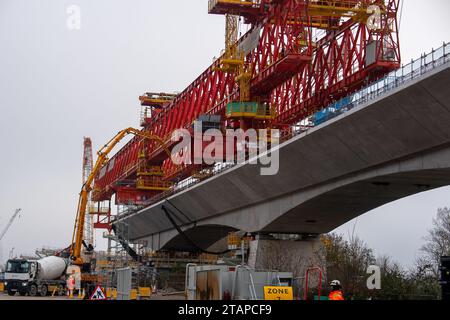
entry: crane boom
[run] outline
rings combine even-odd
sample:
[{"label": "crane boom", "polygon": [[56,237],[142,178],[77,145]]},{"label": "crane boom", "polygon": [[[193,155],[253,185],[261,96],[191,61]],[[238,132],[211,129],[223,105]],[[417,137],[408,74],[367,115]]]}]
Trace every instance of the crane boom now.
[{"label": "crane boom", "polygon": [[84,263],[81,254],[81,249],[83,245],[83,240],[87,207],[89,198],[89,194],[92,190],[93,181],[104,165],[108,160],[108,155],[120,141],[128,135],[132,134],[136,136],[141,137],[144,139],[153,140],[160,144],[164,149],[166,153],[170,156],[171,154],[161,138],[155,135],[152,135],[133,128],[128,128],[119,132],[106,144],[97,152],[98,158],[82,187],[79,198],[76,220],[75,222],[70,252],[70,256],[74,265],[83,265]]},{"label": "crane boom", "polygon": [[11,226],[12,224],[19,215],[21,211],[21,209],[16,209],[14,214],[13,215],[10,219],[8,223],[1,233],[0,234],[0,241],[2,240]]}]

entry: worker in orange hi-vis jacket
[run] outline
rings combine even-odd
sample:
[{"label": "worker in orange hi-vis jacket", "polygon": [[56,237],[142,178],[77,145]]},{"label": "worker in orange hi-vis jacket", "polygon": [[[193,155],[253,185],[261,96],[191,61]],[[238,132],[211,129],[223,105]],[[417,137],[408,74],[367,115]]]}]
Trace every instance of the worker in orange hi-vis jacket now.
[{"label": "worker in orange hi-vis jacket", "polygon": [[341,290],[342,287],[340,281],[338,280],[333,280],[330,284],[330,285],[332,288],[332,290],[329,296],[329,300],[340,301],[345,300],[343,294]]}]

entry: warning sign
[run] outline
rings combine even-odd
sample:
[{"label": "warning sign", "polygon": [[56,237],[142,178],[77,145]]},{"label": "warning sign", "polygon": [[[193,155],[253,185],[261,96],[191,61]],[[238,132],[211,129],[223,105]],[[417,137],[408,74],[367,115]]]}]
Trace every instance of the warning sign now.
[{"label": "warning sign", "polygon": [[264,287],[264,299],[267,300],[293,300],[293,291],[292,287],[271,287],[268,286]]},{"label": "warning sign", "polygon": [[90,299],[91,300],[107,300],[107,299],[106,295],[104,291],[101,287],[102,286],[97,286],[93,293],[91,294]]}]

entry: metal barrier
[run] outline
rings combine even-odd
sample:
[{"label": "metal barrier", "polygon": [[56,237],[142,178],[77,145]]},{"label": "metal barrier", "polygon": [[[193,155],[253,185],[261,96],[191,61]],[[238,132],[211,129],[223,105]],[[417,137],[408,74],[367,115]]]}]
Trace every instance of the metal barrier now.
[{"label": "metal barrier", "polygon": [[138,295],[139,299],[150,299],[152,294],[152,289],[149,287],[139,287],[138,290]]},{"label": "metal barrier", "polygon": [[131,298],[131,284],[132,270],[129,268],[124,268],[122,269],[118,269],[117,272],[117,300],[130,300]]},{"label": "metal barrier", "polygon": [[112,300],[116,300],[117,298],[117,289],[113,288],[107,288],[106,291],[106,295],[107,299]]},{"label": "metal barrier", "polygon": [[130,291],[130,300],[137,300],[138,298],[138,291],[137,289],[133,289],[131,290]]},{"label": "metal barrier", "polygon": [[408,64],[403,66],[397,70],[390,73],[388,75],[351,95],[334,103],[326,108],[324,109],[331,108],[336,103],[340,105],[339,111],[334,112],[331,110],[326,120],[320,124],[325,123],[326,122],[363,104],[373,100],[393,90],[418,78],[441,66],[450,61],[450,52],[449,43],[444,43],[443,46],[438,49],[434,50],[427,54],[423,54],[419,59],[413,60]]}]

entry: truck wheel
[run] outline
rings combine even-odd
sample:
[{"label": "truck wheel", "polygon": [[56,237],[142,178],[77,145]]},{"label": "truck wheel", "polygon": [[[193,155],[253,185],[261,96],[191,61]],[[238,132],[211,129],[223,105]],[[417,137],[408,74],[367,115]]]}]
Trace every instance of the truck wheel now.
[{"label": "truck wheel", "polygon": [[15,296],[16,292],[15,291],[7,290],[9,296]]},{"label": "truck wheel", "polygon": [[27,291],[25,290],[20,290],[19,292],[20,296],[26,296],[27,295]]},{"label": "truck wheel", "polygon": [[59,285],[57,288],[57,295],[60,296],[64,296],[65,294],[65,290],[63,285]]},{"label": "truck wheel", "polygon": [[38,289],[36,284],[32,284],[31,286],[30,284],[29,291],[29,295],[33,297],[37,296],[38,292]]},{"label": "truck wheel", "polygon": [[40,294],[42,297],[46,297],[48,293],[48,289],[47,285],[42,285],[41,289]]}]

